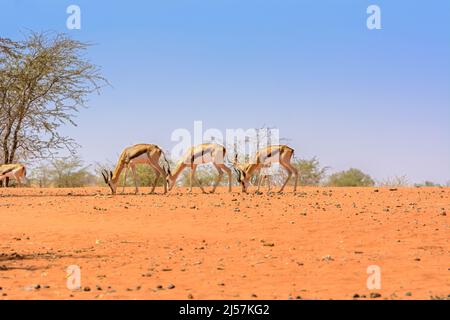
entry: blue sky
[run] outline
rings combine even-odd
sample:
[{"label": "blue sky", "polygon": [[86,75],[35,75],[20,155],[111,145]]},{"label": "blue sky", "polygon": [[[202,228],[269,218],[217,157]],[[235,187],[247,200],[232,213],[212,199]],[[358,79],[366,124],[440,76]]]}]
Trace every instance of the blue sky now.
[{"label": "blue sky", "polygon": [[[279,128],[281,136],[288,138],[300,158],[316,156],[334,172],[356,166],[380,180],[395,175],[407,175],[412,183],[427,180],[444,183],[450,179],[450,4],[448,0],[435,1],[371,1],[217,0],[111,1],[3,0],[0,13],[0,36],[18,39],[25,30],[66,32],[74,38],[95,43],[88,53],[90,60],[101,67],[113,86],[104,90],[101,96],[91,96],[88,109],[83,110],[77,117],[78,127],[67,127],[63,130],[83,146],[79,151],[86,162],[115,160],[123,147],[140,142],[156,143],[169,151],[176,143],[170,140],[171,133],[178,128],[193,130],[194,120],[202,120],[205,128],[244,128],[259,127],[264,124]],[[66,9],[71,3],[81,7],[81,30],[66,30]],[[382,30],[367,30],[367,7],[372,4],[380,5]]]}]

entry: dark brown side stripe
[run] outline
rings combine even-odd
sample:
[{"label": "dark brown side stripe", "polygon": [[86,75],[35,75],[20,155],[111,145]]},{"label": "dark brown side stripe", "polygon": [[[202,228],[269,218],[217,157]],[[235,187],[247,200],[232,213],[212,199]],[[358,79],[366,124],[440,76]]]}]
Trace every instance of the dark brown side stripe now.
[{"label": "dark brown side stripe", "polygon": [[207,148],[205,149],[200,151],[196,153],[192,154],[191,159],[191,163],[193,163],[197,158],[202,157],[207,154],[211,153],[213,150],[213,148]]},{"label": "dark brown side stripe", "polygon": [[274,150],[272,152],[272,150],[266,155],[265,156],[261,156],[259,160],[262,162],[263,162],[267,159],[276,155],[280,153],[280,149],[276,149]]},{"label": "dark brown side stripe", "polygon": [[142,149],[140,150],[135,152],[128,155],[128,159],[129,161],[134,159],[138,157],[147,152],[147,149]]},{"label": "dark brown side stripe", "polygon": [[2,171],[0,171],[1,176],[2,175],[4,175],[16,169],[17,168],[8,168],[10,169],[6,169]]}]

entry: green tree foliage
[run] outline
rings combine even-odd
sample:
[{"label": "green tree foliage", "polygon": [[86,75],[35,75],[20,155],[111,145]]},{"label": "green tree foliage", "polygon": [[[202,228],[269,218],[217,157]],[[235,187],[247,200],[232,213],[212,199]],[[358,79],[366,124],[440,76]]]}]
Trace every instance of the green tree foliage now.
[{"label": "green tree foliage", "polygon": [[295,160],[293,164],[297,169],[299,173],[299,181],[300,185],[307,186],[318,186],[323,180],[325,178],[326,172],[329,169],[326,167],[321,167],[319,160],[315,156],[311,159],[301,159]]},{"label": "green tree foliage", "polygon": [[351,169],[333,174],[328,178],[327,186],[346,187],[356,187],[360,186],[364,187],[369,186],[373,186],[375,183],[371,177],[358,169],[352,168]]}]

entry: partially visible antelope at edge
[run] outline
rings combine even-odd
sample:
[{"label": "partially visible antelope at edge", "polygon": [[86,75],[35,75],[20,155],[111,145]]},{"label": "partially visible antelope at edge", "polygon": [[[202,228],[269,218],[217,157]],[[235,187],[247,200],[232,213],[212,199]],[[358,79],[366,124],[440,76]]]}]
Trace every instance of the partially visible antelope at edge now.
[{"label": "partially visible antelope at edge", "polygon": [[[123,150],[115,167],[114,171],[102,170],[102,174],[106,184],[110,187],[112,194],[115,194],[122,170],[125,169],[125,173],[123,191],[124,191],[127,176],[129,168],[131,168],[135,185],[135,193],[138,194],[138,179],[135,167],[138,164],[147,164],[154,169],[156,175],[150,193],[154,192],[157,183],[161,175],[164,179],[164,193],[167,193],[167,185],[166,180],[167,176],[170,176],[170,167],[164,153],[161,148],[153,144],[136,144],[135,146],[128,147]],[[161,167],[160,162],[160,157],[166,164]]]},{"label": "partially visible antelope at edge", "polygon": [[[293,149],[285,145],[275,145],[273,146],[269,146],[258,151],[255,157],[254,163],[252,163],[241,165],[238,163],[237,154],[235,155],[234,162],[234,170],[236,171],[238,178],[238,182],[241,184],[243,192],[247,192],[251,177],[256,173],[259,173],[261,169],[275,163],[279,163],[288,173],[286,180],[279,191],[281,194],[293,174],[295,178],[294,192],[296,192],[298,181],[298,171],[291,163],[292,158],[294,153]],[[257,193],[259,189],[263,175],[259,179]]]},{"label": "partially visible antelope at edge", "polygon": [[225,171],[228,176],[228,192],[231,192],[232,176],[231,169],[224,165],[224,160],[227,149],[223,146],[218,144],[209,143],[205,144],[202,144],[189,148],[183,157],[179,161],[173,175],[166,176],[170,191],[175,184],[178,177],[183,170],[189,166],[191,170],[190,175],[190,181],[189,192],[192,192],[192,182],[194,181],[200,188],[203,193],[206,193],[202,185],[195,176],[195,172],[198,165],[201,164],[212,163],[219,173],[211,192],[214,193]]},{"label": "partially visible antelope at edge", "polygon": [[4,165],[0,165],[0,181],[6,180],[8,178],[14,178],[17,182],[18,187],[22,186],[21,185],[21,179],[25,178],[26,176],[26,169],[24,165],[20,164],[2,164]]}]

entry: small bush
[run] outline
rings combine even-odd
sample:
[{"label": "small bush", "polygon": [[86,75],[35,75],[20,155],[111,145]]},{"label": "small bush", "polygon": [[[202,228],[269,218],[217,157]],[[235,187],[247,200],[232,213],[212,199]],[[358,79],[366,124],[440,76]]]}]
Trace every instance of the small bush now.
[{"label": "small bush", "polygon": [[438,187],[442,185],[429,181],[426,181],[422,183],[415,184],[416,187]]},{"label": "small bush", "polygon": [[351,168],[351,169],[333,174],[328,178],[327,186],[346,187],[355,187],[362,186],[360,187],[374,186],[375,182],[370,176],[364,173],[360,169]]},{"label": "small bush", "polygon": [[410,185],[410,184],[407,177],[404,175],[402,176],[396,176],[389,178],[386,179],[378,183],[379,186],[384,187],[405,187]]}]

